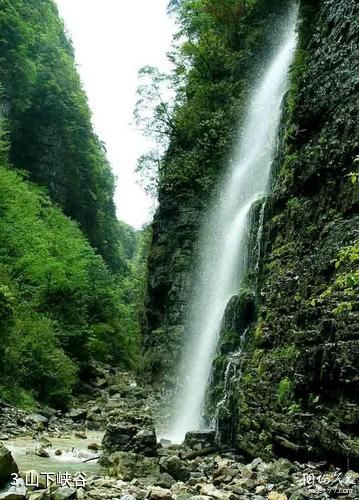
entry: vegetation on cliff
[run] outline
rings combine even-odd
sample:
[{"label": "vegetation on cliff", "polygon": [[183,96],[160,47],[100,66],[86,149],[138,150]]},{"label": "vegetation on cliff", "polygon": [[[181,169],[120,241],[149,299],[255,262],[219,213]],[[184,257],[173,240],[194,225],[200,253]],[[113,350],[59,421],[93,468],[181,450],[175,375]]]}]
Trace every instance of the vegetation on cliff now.
[{"label": "vegetation on cliff", "polygon": [[260,293],[257,301],[258,317],[244,348],[242,377],[233,392],[231,402],[238,417],[231,434],[249,454],[276,453],[306,457],[315,456],[357,465],[359,459],[356,393],[358,370],[358,257],[359,221],[357,215],[359,196],[356,174],[358,123],[358,108],[353,103],[357,81],[359,45],[350,41],[358,38],[358,4],[350,0],[321,2],[316,3],[305,0],[301,2],[301,17],[299,45],[291,76],[292,84],[286,102],[278,155],[273,176],[272,193],[266,213],[263,237],[264,252],[260,280]]},{"label": "vegetation on cliff", "polygon": [[[226,166],[231,159],[238,132],[238,124],[243,115],[252,81],[263,71],[263,61],[275,48],[275,41],[271,35],[274,28],[282,22],[290,4],[287,0],[266,1],[228,0],[219,3],[213,0],[184,0],[170,3],[171,12],[176,18],[178,30],[173,49],[169,56],[173,64],[173,71],[167,78],[154,69],[146,68],[144,85],[140,90],[139,108],[136,114],[140,125],[161,144],[160,155],[154,151],[141,160],[139,165],[149,180],[149,186],[157,188],[160,204],[153,223],[153,238],[149,259],[149,280],[146,306],[148,330],[145,335],[146,365],[150,374],[158,378],[176,366],[183,338],[182,315],[191,286],[193,257],[201,220]],[[160,90],[170,87],[171,91],[160,95]],[[169,94],[173,99],[165,100]]]},{"label": "vegetation on cliff", "polygon": [[46,187],[51,198],[63,208],[65,214],[78,221],[89,240],[115,272],[122,271],[126,265],[121,243],[127,230],[116,220],[113,200],[114,178],[107,161],[104,146],[93,131],[90,112],[75,64],[72,46],[66,35],[53,0],[0,0],[0,90],[1,114],[6,117],[9,134],[9,150],[12,166],[29,172],[31,180]]},{"label": "vegetation on cliff", "polygon": [[168,55],[174,69],[170,75],[161,74],[156,68],[146,67],[140,72],[145,81],[139,90],[139,100],[135,115],[139,125],[143,127],[146,133],[156,138],[158,143],[165,147],[159,152],[153,151],[140,159],[139,168],[146,175],[153,188],[155,178],[161,195],[169,191],[175,197],[178,190],[188,190],[207,195],[215,188],[217,178],[221,174],[224,161],[230,154],[238,123],[246,101],[245,97],[254,74],[262,69],[261,64],[264,55],[272,49],[273,41],[269,35],[274,26],[281,21],[281,17],[288,8],[288,0],[277,0],[270,2],[263,0],[226,0],[219,3],[214,0],[184,0],[171,2],[169,8],[171,14],[175,16],[178,27],[173,49]]},{"label": "vegetation on cliff", "polygon": [[138,232],[116,219],[113,199],[114,181],[102,144],[93,132],[90,113],[75,65],[73,52],[53,0],[0,0],[0,87],[1,91],[0,156],[0,398],[23,405],[31,405],[36,399],[60,407],[67,406],[74,391],[81,390],[81,379],[89,374],[88,366],[93,359],[128,368],[136,365],[140,340],[138,311],[143,287],[147,233]]},{"label": "vegetation on cliff", "polygon": [[[358,416],[356,391],[358,378],[358,179],[356,166],[358,151],[358,107],[356,102],[358,65],[358,4],[354,0],[326,1],[301,0],[300,5],[299,44],[291,75],[291,85],[285,104],[277,157],[273,171],[272,194],[266,205],[257,304],[257,317],[246,337],[239,380],[232,384],[224,425],[220,430],[223,437],[253,455],[277,452],[305,456],[316,454],[344,462],[348,457],[358,464]],[[222,173],[226,159],[231,160],[231,149],[253,74],[261,71],[261,58],[273,49],[270,31],[275,29],[278,14],[292,2],[240,1],[182,0],[171,3],[179,23],[177,46],[171,56],[175,69],[171,79],[177,97],[170,103],[159,102],[149,128],[164,136],[165,152],[152,163],[158,170],[159,207],[154,222],[153,240],[150,254],[147,305],[148,331],[145,340],[149,371],[159,379],[178,362],[178,353],[186,333],[183,328],[183,314],[189,294],[197,238],[204,211]],[[241,329],[230,326],[224,333],[214,374],[216,397],[220,398],[228,358],[227,345],[238,348]],[[241,314],[239,305],[233,317]]]},{"label": "vegetation on cliff", "polygon": [[97,255],[84,236],[76,223],[64,215],[58,207],[54,206],[46,193],[40,188],[29,182],[6,166],[0,166],[0,330],[0,396],[22,403],[30,401],[32,397],[57,405],[65,406],[83,371],[86,371],[90,360],[108,361],[124,367],[132,367],[136,361],[139,339],[139,322],[137,316],[136,300],[142,288],[142,261],[141,254],[128,264],[130,270],[123,276],[112,274],[101,256]]}]

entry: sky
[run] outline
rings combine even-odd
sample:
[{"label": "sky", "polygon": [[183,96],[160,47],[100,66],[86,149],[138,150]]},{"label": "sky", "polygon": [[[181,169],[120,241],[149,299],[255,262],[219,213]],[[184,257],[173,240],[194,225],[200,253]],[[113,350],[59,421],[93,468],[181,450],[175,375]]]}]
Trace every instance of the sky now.
[{"label": "sky", "polygon": [[154,201],[148,197],[138,183],[138,177],[135,173],[137,159],[151,148],[151,143],[138,131],[133,123],[133,111],[136,101],[136,91],[139,84],[137,71],[144,65],[156,66],[165,71],[170,68],[165,54],[170,48],[172,36],[175,30],[173,22],[166,14],[166,8],[169,0],[56,0],[60,12],[75,49],[76,60],[84,88],[88,96],[95,129],[101,140],[105,142],[109,161],[117,178],[117,187],[115,197],[118,218],[137,228],[149,221],[153,212]]}]

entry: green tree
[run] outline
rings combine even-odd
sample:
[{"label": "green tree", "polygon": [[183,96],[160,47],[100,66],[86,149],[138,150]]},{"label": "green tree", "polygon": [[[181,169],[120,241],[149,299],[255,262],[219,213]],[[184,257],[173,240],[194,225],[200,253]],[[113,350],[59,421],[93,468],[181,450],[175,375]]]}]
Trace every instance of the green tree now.
[{"label": "green tree", "polygon": [[0,98],[8,119],[10,156],[13,166],[28,171],[32,180],[46,187],[52,199],[62,207],[66,214],[77,220],[90,241],[114,271],[123,271],[125,264],[121,255],[121,233],[118,227],[113,199],[114,191],[114,178],[107,160],[104,147],[94,132],[91,122],[91,115],[75,64],[72,46],[65,34],[63,24],[59,17],[54,0],[0,0],[0,83],[2,91]]}]

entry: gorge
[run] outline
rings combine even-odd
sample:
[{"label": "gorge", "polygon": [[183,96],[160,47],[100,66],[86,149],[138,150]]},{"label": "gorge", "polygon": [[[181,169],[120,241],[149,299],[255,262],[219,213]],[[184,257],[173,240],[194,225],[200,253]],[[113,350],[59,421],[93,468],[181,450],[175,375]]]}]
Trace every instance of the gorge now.
[{"label": "gorge", "polygon": [[[301,500],[359,496],[359,112],[359,5],[357,0],[170,0],[168,10],[178,29],[168,56],[173,70],[167,75],[148,65],[142,71],[135,116],[136,125],[155,141],[156,148],[140,158],[138,168],[149,191],[156,194],[157,207],[152,223],[138,232],[117,219],[114,201],[115,181],[104,145],[94,132],[88,103],[76,66],[73,47],[53,0],[0,0],[0,500],[36,500],[97,499],[128,500]],[[76,488],[63,484],[25,485],[27,468],[58,468],[58,473],[88,472],[88,485]],[[18,474],[16,486],[10,484],[11,474]]]},{"label": "gorge", "polygon": [[[222,442],[239,448],[250,456],[278,453],[290,456],[329,458],[333,461],[358,463],[357,428],[356,370],[358,323],[357,253],[358,243],[358,186],[354,178],[358,156],[357,63],[358,6],[353,1],[304,2],[299,3],[298,44],[289,76],[289,89],[284,102],[269,196],[264,208],[257,279],[251,264],[243,287],[227,306],[212,369],[205,412],[211,416],[223,396],[226,367],[232,355],[242,348],[240,381],[231,381],[232,388],[220,413],[218,427]],[[178,129],[163,164],[159,196],[160,203],[153,225],[153,238],[149,258],[149,276],[147,298],[145,349],[146,367],[151,381],[160,380],[171,391],[178,386],[176,368],[189,337],[185,320],[187,301],[196,285],[193,269],[199,228],[205,226],[211,198],[207,192],[216,193],[230,149],[237,139],[233,127],[239,115],[244,116],[243,104],[250,94],[253,73],[244,69],[259,67],[262,57],[274,49],[271,25],[278,32],[279,12],[285,13],[290,3],[269,4],[262,1],[258,16],[266,14],[266,23],[257,39],[255,49],[244,28],[241,34],[239,48],[234,49],[237,59],[232,59],[232,50],[239,39],[225,38],[225,48],[221,46],[222,64],[210,53],[214,80],[209,84],[206,64],[201,56],[194,52],[188,92],[190,96],[179,113]],[[180,120],[198,106],[203,114],[192,125],[198,136],[187,136]],[[210,29],[213,37],[222,32],[216,22],[202,29],[196,24],[196,35],[206,46]],[[254,222],[249,250],[257,260],[256,242],[258,223]],[[242,62],[240,84],[233,82],[237,61]],[[215,286],[207,290],[203,297],[221,286],[218,278]],[[213,266],[210,278],[216,280],[218,266]],[[211,101],[202,100],[205,90],[211,97]],[[223,13],[216,12],[216,20],[225,18]],[[206,319],[211,317],[214,308],[208,308]],[[192,405],[191,411],[198,413],[198,406]],[[247,328],[243,346],[240,341]],[[200,304],[195,312],[201,316]]]}]

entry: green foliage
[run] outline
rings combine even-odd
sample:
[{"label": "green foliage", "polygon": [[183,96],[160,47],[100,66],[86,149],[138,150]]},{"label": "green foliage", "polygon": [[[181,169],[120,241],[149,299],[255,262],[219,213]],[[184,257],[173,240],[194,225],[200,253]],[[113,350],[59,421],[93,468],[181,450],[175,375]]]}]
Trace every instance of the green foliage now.
[{"label": "green foliage", "polygon": [[[296,129],[295,118],[294,114],[297,110],[297,102],[300,86],[301,78],[305,72],[307,66],[308,56],[309,54],[307,50],[301,49],[297,49],[290,73],[290,89],[286,103],[288,119],[288,125],[286,131],[286,133],[289,139],[293,139],[297,131]],[[285,160],[289,163],[289,159]]]},{"label": "green foliage", "polygon": [[359,280],[359,241],[353,245],[342,249],[339,253],[338,259],[335,263],[335,267],[340,271],[337,276],[335,281],[328,294],[337,289],[338,290],[342,291],[345,297],[345,301],[343,301],[333,310],[334,314],[338,314],[352,310],[355,304],[358,306]]},{"label": "green foliage", "polygon": [[140,340],[140,315],[144,284],[148,233],[137,234],[133,229],[116,219],[113,200],[114,180],[106,158],[105,149],[92,130],[90,111],[75,66],[72,47],[64,32],[55,4],[52,0],[0,0],[0,104],[3,112],[0,121],[0,398],[30,408],[36,399],[58,407],[67,407],[89,362],[94,359],[131,369],[137,362]]},{"label": "green foliage", "polygon": [[271,50],[271,31],[288,7],[288,2],[281,0],[270,2],[263,0],[226,0],[219,2],[212,0],[184,0],[170,2],[169,11],[175,15],[179,28],[174,47],[169,56],[174,68],[170,75],[163,75],[154,68],[146,68],[141,72],[146,81],[139,89],[140,100],[135,112],[136,122],[161,145],[158,151],[149,153],[139,160],[139,169],[148,180],[146,184],[152,187],[157,183],[159,191],[176,193],[180,190],[195,191],[201,194],[211,192],[214,188],[222,166],[227,159],[236,137],[238,121],[243,110],[243,103],[253,75],[259,70],[262,56]]},{"label": "green foliage", "polygon": [[[352,184],[354,185],[359,182],[359,168],[358,166],[356,171],[353,171],[346,175],[349,177]],[[354,164],[356,167],[359,163],[359,156],[356,156],[355,161],[354,159]]]},{"label": "green foliage", "polygon": [[[128,293],[130,286],[123,283],[128,280],[132,287],[131,292],[136,294],[139,287],[136,271],[129,271],[126,276],[115,278],[84,237],[76,223],[64,216],[60,210],[52,205],[49,199],[41,189],[23,180],[19,175],[5,167],[0,167],[0,355],[0,373],[6,387],[20,387],[32,393],[34,397],[57,406],[67,405],[78,374],[91,358],[114,362],[126,367],[132,366],[136,359],[139,340],[139,322],[133,313],[133,296]],[[132,242],[128,247],[128,253],[133,253]]]},{"label": "green foliage", "polygon": [[4,401],[10,404],[13,404],[25,410],[31,411],[35,408],[36,402],[34,397],[31,392],[26,391],[21,387],[14,385],[6,386],[0,385],[0,400]]},{"label": "green foliage", "polygon": [[[332,286],[328,287],[321,295],[320,298],[324,299],[339,291],[344,298],[335,308],[332,312],[336,315],[352,311],[354,307],[358,307],[359,277],[359,241],[356,241],[354,244],[343,248],[339,251],[338,256],[334,263],[337,273],[336,278]],[[359,177],[359,173],[354,171],[347,175],[354,186],[358,181]],[[359,157],[357,156],[354,161],[356,165],[359,161]],[[314,307],[317,301],[313,299],[312,304]]]},{"label": "green foliage", "polygon": [[332,310],[333,314],[337,315],[350,312],[358,307],[359,277],[359,240],[352,245],[342,248],[339,252],[334,264],[336,271],[336,276],[333,284],[325,289],[321,294],[319,298],[311,298],[310,303],[312,307],[316,307],[318,303],[323,301],[336,295],[337,306]]},{"label": "green foliage", "polygon": [[13,304],[14,298],[8,286],[3,283],[0,287],[0,325],[5,326],[12,317],[13,309]]},{"label": "green foliage", "polygon": [[279,382],[277,390],[277,397],[278,403],[282,406],[288,406],[288,405],[292,399],[293,393],[293,384],[288,378],[284,378]]},{"label": "green foliage", "polygon": [[37,399],[48,402],[57,407],[66,407],[70,399],[72,388],[75,382],[76,369],[74,364],[61,348],[51,321],[26,312],[23,319],[17,319],[11,333],[11,342],[5,352],[4,369],[5,380],[10,381],[10,387],[17,384],[31,393]]},{"label": "green foliage", "polygon": [[89,107],[76,69],[72,47],[64,32],[64,28],[53,0],[0,0],[0,99],[2,107],[7,111],[10,155],[13,166],[29,171],[32,180],[46,187],[52,199],[62,206],[66,214],[77,220],[91,242],[113,270],[122,272],[126,264],[121,246],[121,230],[116,219],[113,200],[114,179],[107,161],[104,147],[93,131]]}]

